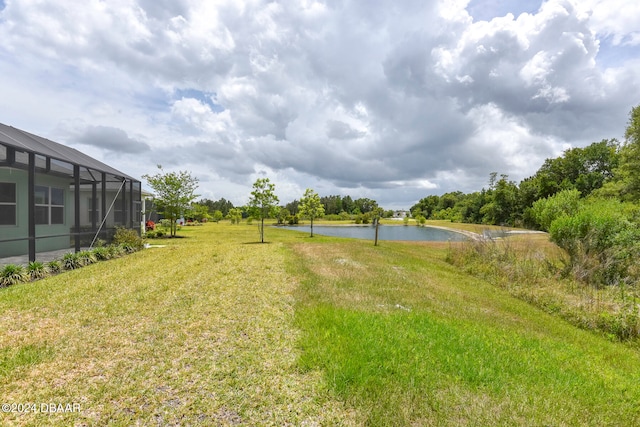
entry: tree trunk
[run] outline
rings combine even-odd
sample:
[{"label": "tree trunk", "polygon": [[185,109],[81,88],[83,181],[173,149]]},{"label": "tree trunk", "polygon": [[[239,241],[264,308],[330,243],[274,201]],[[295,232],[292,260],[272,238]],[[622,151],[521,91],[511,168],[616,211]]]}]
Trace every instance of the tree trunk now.
[{"label": "tree trunk", "polygon": [[379,219],[375,219],[375,237],[374,246],[377,246],[378,244],[378,229]]},{"label": "tree trunk", "polygon": [[264,217],[261,217],[260,236],[261,234],[261,243],[264,243]]},{"label": "tree trunk", "polygon": [[311,233],[310,237],[313,237],[313,217],[311,217],[311,223],[310,227],[311,229]]}]

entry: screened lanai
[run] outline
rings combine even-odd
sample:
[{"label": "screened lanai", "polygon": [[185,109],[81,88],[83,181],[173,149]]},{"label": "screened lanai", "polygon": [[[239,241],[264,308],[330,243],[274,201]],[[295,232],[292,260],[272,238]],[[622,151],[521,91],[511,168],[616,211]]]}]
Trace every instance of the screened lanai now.
[{"label": "screened lanai", "polygon": [[77,150],[27,132],[0,123],[0,258],[28,255],[29,261],[37,260],[39,253],[61,250],[78,251],[99,241],[110,241],[117,226],[140,230],[141,214],[141,182]]}]

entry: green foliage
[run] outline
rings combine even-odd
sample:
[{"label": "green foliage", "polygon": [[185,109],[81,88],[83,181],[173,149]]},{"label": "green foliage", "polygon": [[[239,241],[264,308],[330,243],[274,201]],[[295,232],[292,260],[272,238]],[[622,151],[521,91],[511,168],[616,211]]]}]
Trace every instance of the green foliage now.
[{"label": "green foliage", "polygon": [[[166,233],[170,233],[173,226],[173,222],[169,219],[163,218],[158,222],[158,226],[163,229],[161,231],[165,232]],[[158,232],[157,228],[156,229]]]},{"label": "green foliage", "polygon": [[133,229],[129,229],[120,227],[117,227],[113,240],[113,245],[122,245],[130,247],[136,250],[141,250],[144,246],[144,239],[140,237],[137,231]]},{"label": "green foliage", "polygon": [[259,178],[253,185],[253,189],[247,208],[251,217],[255,218],[260,220],[259,230],[261,243],[264,243],[264,219],[275,216],[277,213],[277,204],[279,200],[275,193],[275,185],[270,182],[269,178]]},{"label": "green foliage", "polygon": [[0,287],[5,287],[13,285],[22,282],[28,281],[30,277],[28,271],[24,267],[20,265],[8,264],[0,271]]},{"label": "green foliage", "polygon": [[311,223],[310,227],[311,233],[311,237],[313,237],[313,225],[314,219],[323,217],[325,213],[324,205],[322,204],[319,196],[313,189],[307,188],[303,196],[300,201],[299,208],[300,215],[305,218],[309,218]]},{"label": "green foliage", "polygon": [[64,255],[61,261],[62,265],[65,270],[73,270],[84,266],[83,260],[80,256],[79,252],[75,253],[68,253]]},{"label": "green foliage", "polygon": [[46,264],[47,267],[50,272],[55,274],[60,272],[63,270],[63,266],[60,260],[52,260]]},{"label": "green foliage", "polygon": [[85,266],[90,265],[95,263],[99,260],[98,259],[94,251],[92,250],[84,250],[86,251],[81,251],[77,253],[77,255],[81,262],[82,266]]},{"label": "green foliage", "polygon": [[223,212],[219,210],[215,210],[212,216],[212,220],[217,223],[224,218]]},{"label": "green foliage", "polygon": [[[211,219],[217,222],[215,219],[215,211],[211,214],[208,206],[200,203],[191,203],[190,209],[188,213],[188,217],[189,219],[201,222],[206,222]],[[220,213],[220,219],[222,219],[222,213]]]},{"label": "green foliage", "polygon": [[240,224],[240,223],[242,219],[242,209],[238,208],[233,208],[229,210],[227,217],[230,220],[231,224]]},{"label": "green foliage", "polygon": [[110,258],[116,258],[124,255],[126,252],[123,246],[121,245],[110,245],[109,247],[108,245],[109,254]]},{"label": "green foliage", "polygon": [[171,237],[175,236],[177,228],[176,220],[189,211],[192,202],[198,197],[195,193],[198,185],[198,179],[194,177],[188,172],[184,171],[176,172],[164,172],[159,164],[160,171],[154,175],[143,175],[149,185],[154,191],[157,197],[156,202],[160,211],[165,217],[171,221],[170,228]]},{"label": "green foliage", "polygon": [[222,198],[216,201],[205,199],[196,202],[196,203],[207,207],[209,214],[213,213],[217,210],[221,211],[224,217],[228,216],[229,211],[234,208],[234,205],[229,201],[224,198]]},{"label": "green foliage", "polygon": [[[470,241],[449,250],[446,260],[473,275],[481,278],[508,291],[514,296],[526,301],[549,313],[560,317],[580,328],[600,331],[609,336],[618,340],[635,340],[640,337],[640,320],[636,298],[637,290],[622,282],[618,290],[588,286],[584,279],[592,278],[596,276],[592,270],[581,277],[577,275],[563,278],[559,277],[560,264],[534,246],[512,243],[510,237],[503,240],[492,240]],[[584,263],[572,269],[574,273],[588,268]]]},{"label": "green foliage", "polygon": [[27,270],[29,275],[32,280],[43,278],[49,275],[49,270],[47,266],[43,263],[38,261],[31,261],[27,266]]},{"label": "green foliage", "polygon": [[[109,251],[107,247],[98,247],[93,249],[94,257],[95,255],[96,260],[101,261],[107,260],[111,258],[110,257]],[[146,234],[152,233],[155,234],[155,232],[151,231]]]},{"label": "green foliage", "polygon": [[531,211],[531,216],[540,226],[542,230],[548,231],[553,221],[563,216],[570,216],[575,214],[578,210],[580,202],[580,192],[575,189],[570,190],[563,190],[550,197],[538,200],[534,202]]},{"label": "green foliage", "polygon": [[626,201],[640,201],[640,105],[633,108],[630,113],[627,127],[625,131],[625,143],[620,150],[620,166],[615,170],[616,174],[615,178],[611,184],[604,189],[609,193]]},{"label": "green foliage", "polygon": [[571,216],[562,216],[551,222],[550,231],[551,240],[567,251],[569,258],[568,266],[579,279],[594,285],[610,285],[630,282],[635,283],[639,278],[635,263],[640,253],[640,224],[637,220],[638,207],[613,200],[596,199],[581,204],[579,211]]}]

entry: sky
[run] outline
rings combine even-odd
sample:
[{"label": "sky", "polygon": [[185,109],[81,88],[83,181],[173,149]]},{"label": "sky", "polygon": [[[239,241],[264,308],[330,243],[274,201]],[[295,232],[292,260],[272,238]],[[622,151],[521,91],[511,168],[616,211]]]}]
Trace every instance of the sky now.
[{"label": "sky", "polygon": [[270,178],[282,205],[301,197],[307,187],[323,195],[339,194],[375,199],[384,209],[408,209],[421,198],[457,190],[467,193],[486,188],[492,171],[517,182],[535,173],[547,158],[559,157],[564,150],[611,138],[622,140],[630,109],[640,103],[640,3],[635,0],[503,0],[300,0],[280,1],[246,0],[0,0],[0,122],[76,148],[146,183],[142,175],[156,173],[158,164],[166,171],[188,171],[198,178],[200,197],[216,200],[223,197],[238,206],[246,204],[256,178]]}]

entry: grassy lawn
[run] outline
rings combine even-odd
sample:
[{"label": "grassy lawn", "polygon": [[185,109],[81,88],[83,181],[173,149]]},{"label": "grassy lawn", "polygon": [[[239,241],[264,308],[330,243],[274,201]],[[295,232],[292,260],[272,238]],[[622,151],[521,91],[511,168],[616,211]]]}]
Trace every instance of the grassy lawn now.
[{"label": "grassy lawn", "polygon": [[148,249],[126,257],[96,264],[40,281],[0,290],[0,394],[3,403],[37,403],[80,403],[81,412],[65,414],[0,413],[0,425],[121,426],[233,425],[334,424],[353,417],[340,401],[328,399],[321,376],[313,372],[301,373],[297,366],[296,343],[300,332],[294,327],[293,294],[298,282],[284,269],[286,253],[282,243],[253,244],[257,238],[255,227],[210,224],[204,227],[186,227],[179,233],[186,238],[152,241],[167,247]]},{"label": "grassy lawn", "polygon": [[0,393],[3,403],[79,403],[79,413],[0,413],[0,425],[373,425],[475,425],[631,426],[640,424],[640,353],[636,349],[578,329],[515,298],[503,290],[472,277],[444,261],[449,244],[382,242],[377,248],[370,242],[317,236],[277,229],[266,229],[267,244],[259,244],[256,226],[218,224],[182,228],[183,239],[152,241],[165,245],[32,283],[0,289]]}]

